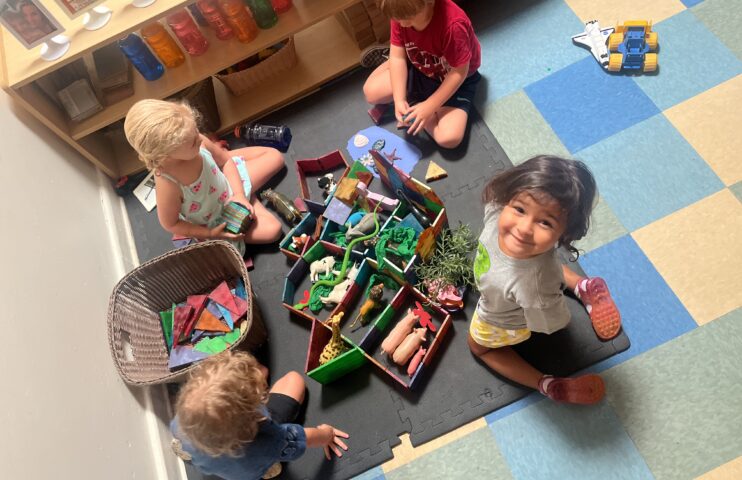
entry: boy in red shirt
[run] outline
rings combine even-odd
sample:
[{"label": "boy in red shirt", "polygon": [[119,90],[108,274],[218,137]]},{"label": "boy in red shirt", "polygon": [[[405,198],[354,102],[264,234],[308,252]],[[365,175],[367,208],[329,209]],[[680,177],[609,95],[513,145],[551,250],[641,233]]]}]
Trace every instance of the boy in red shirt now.
[{"label": "boy in red shirt", "polygon": [[[375,105],[393,103],[396,120],[408,128],[408,134],[417,135],[423,128],[442,148],[456,148],[463,138],[477,85],[481,77],[477,70],[481,62],[481,49],[468,16],[451,0],[379,0],[379,7],[391,20],[390,58],[373,71],[364,85],[364,94],[368,102]],[[379,113],[379,106],[371,110]]]}]

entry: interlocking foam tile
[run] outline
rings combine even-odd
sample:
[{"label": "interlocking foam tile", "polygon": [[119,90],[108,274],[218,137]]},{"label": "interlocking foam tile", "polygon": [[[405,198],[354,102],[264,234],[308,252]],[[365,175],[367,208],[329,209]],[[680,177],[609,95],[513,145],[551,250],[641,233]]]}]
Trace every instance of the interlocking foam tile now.
[{"label": "interlocking foam tile", "polygon": [[408,464],[387,473],[386,478],[390,480],[427,480],[431,479],[478,478],[507,479],[513,478],[489,428],[482,427],[460,439],[423,456]]},{"label": "interlocking foam tile", "polygon": [[742,74],[665,111],[664,114],[675,127],[711,167],[727,186],[742,181],[742,164],[739,160],[739,153],[742,149],[742,136],[738,134],[742,129]]},{"label": "interlocking foam tile", "polygon": [[600,196],[598,202],[593,211],[591,217],[590,228],[587,235],[582,239],[575,243],[575,246],[582,251],[588,252],[608,243],[628,233],[626,229],[621,223],[606,202]]},{"label": "interlocking foam tile", "polygon": [[481,72],[486,78],[488,102],[503,97],[584,57],[589,53],[572,45],[571,36],[584,30],[584,26],[562,0],[529,0],[517,2],[502,2],[497,5],[496,26],[477,33],[483,50]]},{"label": "interlocking foam tile", "polygon": [[741,203],[742,201],[742,182],[740,182],[736,184],[729,187],[733,194],[738,198]]},{"label": "interlocking foam tile", "polygon": [[547,152],[552,155],[565,156],[570,154],[524,92],[520,90],[512,94],[489,103],[485,106],[482,115],[487,125],[515,166],[533,156]]},{"label": "interlocking foam tile", "polygon": [[352,480],[383,480],[386,478],[380,466],[379,467],[375,467],[359,475],[352,478]]},{"label": "interlocking foam tile", "polygon": [[595,60],[590,56],[526,87],[525,91],[538,109],[570,152],[575,152],[593,144],[642,121],[658,113],[658,109],[630,77],[608,74],[602,70]]},{"label": "interlocking foam tile", "polygon": [[634,232],[632,236],[699,325],[703,324],[742,306],[742,205],[729,190],[725,189],[717,193]]},{"label": "interlocking foam tile", "polygon": [[723,480],[738,479],[742,478],[742,457],[737,457],[737,458],[718,467],[698,477],[697,480]]},{"label": "interlocking foam tile", "polygon": [[609,401],[657,480],[691,478],[704,473],[739,456],[742,451],[742,364],[742,310],[738,310],[604,373]]},{"label": "interlocking foam tile", "polygon": [[485,421],[489,424],[513,414],[537,402],[545,400],[545,397],[541,394],[537,392],[533,392],[527,396],[517,401],[495,411],[485,416]]},{"label": "interlocking foam tile", "polygon": [[729,49],[735,53],[738,58],[742,60],[742,31],[739,27],[742,23],[742,9],[739,8],[739,0],[707,0],[692,9],[693,14],[703,22],[707,28],[717,36]]},{"label": "interlocking foam tile", "polygon": [[404,434],[400,436],[401,443],[393,448],[394,458],[383,464],[382,469],[386,472],[391,472],[403,466],[413,462],[417,459],[449,444],[453,443],[475,431],[483,429],[486,425],[485,420],[481,417],[477,419],[421,445],[414,447],[412,446],[409,434]]},{"label": "interlocking foam tile", "polygon": [[688,10],[687,10],[654,26],[654,30],[658,32],[659,38],[658,74],[636,76],[635,81],[660,109],[666,109],[714,86],[742,72],[742,62]]},{"label": "interlocking foam tile", "polygon": [[598,364],[597,370],[602,370],[653,348],[695,328],[696,324],[676,296],[668,286],[632,238],[627,235],[580,257],[580,265],[589,276],[599,276],[605,279],[612,296],[621,313],[623,329],[631,340],[631,346],[628,350]]},{"label": "interlocking foam tile", "polygon": [[599,479],[652,479],[652,475],[612,409],[605,402],[589,407],[559,404],[551,401],[542,401],[490,425],[501,452],[510,467],[514,478],[528,480],[564,478]]},{"label": "interlocking foam tile", "polygon": [[680,0],[658,0],[648,1],[626,0],[564,0],[584,23],[597,18],[602,28],[614,27],[619,23],[629,20],[650,20],[656,23],[661,21],[684,10],[684,6]]},{"label": "interlocking foam tile", "polygon": [[580,152],[577,156],[590,166],[596,178],[601,195],[624,226],[631,231],[650,223],[723,188],[722,182],[686,141],[672,126],[663,115],[657,115]]}]

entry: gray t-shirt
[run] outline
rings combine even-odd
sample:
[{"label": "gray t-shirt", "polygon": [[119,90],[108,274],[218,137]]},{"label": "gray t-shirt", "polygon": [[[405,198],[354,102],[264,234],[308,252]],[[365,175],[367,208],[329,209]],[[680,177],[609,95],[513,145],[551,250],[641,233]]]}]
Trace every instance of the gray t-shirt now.
[{"label": "gray t-shirt", "polygon": [[524,259],[516,259],[508,256],[500,249],[498,241],[498,222],[500,211],[494,204],[485,205],[484,228],[480,236],[474,267],[475,280],[481,295],[476,310],[480,320],[501,328],[513,330],[527,328],[532,331],[550,334],[565,327],[569,323],[570,315],[562,291],[565,286],[562,267],[557,255],[556,248],[535,257]]}]

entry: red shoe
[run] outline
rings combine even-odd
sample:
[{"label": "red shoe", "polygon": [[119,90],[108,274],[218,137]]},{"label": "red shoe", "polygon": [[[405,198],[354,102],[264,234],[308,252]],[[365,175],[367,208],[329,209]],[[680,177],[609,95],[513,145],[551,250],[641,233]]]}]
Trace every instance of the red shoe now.
[{"label": "red shoe", "polygon": [[[573,378],[556,377],[545,375],[539,382],[539,391],[554,401],[575,404],[591,405],[599,402],[605,396],[605,386],[601,376],[594,374],[588,374]],[[546,385],[546,390],[544,386],[545,381],[551,379]]]},{"label": "red shoe", "polygon": [[617,336],[621,327],[621,321],[620,314],[614,302],[611,297],[607,286],[604,280],[599,277],[593,277],[584,282],[581,281],[578,285],[578,291],[580,299],[587,309],[594,329],[598,337],[602,340],[609,340]]}]

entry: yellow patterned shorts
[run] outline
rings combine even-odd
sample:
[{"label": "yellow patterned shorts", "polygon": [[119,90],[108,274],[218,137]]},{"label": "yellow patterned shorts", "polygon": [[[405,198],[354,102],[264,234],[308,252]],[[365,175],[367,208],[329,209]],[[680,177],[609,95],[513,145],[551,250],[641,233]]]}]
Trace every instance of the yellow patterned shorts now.
[{"label": "yellow patterned shorts", "polygon": [[475,311],[470,326],[469,333],[476,343],[487,348],[498,348],[521,343],[531,337],[531,331],[527,329],[508,330],[490,324],[480,320]]}]

